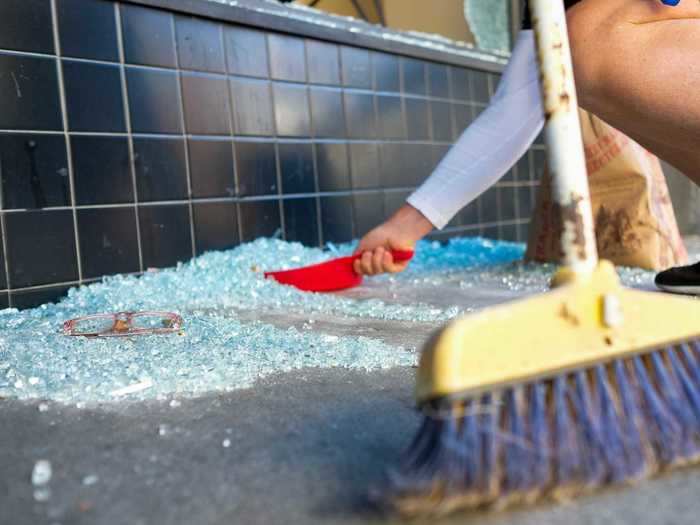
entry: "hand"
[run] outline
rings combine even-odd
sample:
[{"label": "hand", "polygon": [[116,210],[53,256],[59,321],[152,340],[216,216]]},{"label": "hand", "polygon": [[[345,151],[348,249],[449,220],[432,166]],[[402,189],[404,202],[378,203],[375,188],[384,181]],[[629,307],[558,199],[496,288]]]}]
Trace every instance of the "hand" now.
[{"label": "hand", "polygon": [[389,250],[412,250],[417,241],[432,231],[434,225],[419,211],[407,203],[399,209],[391,218],[368,233],[361,240],[355,253],[362,253],[362,257],[354,262],[354,269],[356,273],[363,275],[375,275],[383,273],[397,273],[404,270],[410,262],[395,263]]}]

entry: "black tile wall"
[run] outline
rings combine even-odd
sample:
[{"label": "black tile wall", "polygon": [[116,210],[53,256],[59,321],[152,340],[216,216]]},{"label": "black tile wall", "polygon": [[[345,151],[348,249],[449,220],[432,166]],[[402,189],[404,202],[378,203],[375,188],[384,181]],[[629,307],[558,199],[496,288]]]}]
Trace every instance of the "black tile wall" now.
[{"label": "black tile wall", "polygon": [[346,143],[319,143],[316,147],[318,180],[319,182],[319,190],[322,192],[345,191],[350,189],[350,179],[348,157],[348,149]]},{"label": "black tile wall", "polygon": [[182,69],[212,72],[224,72],[226,68],[224,57],[223,43],[220,24],[192,17],[183,17],[177,16],[175,22],[179,65]]},{"label": "black tile wall", "polygon": [[313,125],[313,132],[316,137],[326,137],[341,138],[346,136],[346,126],[342,93],[341,89],[325,88],[311,88],[310,93],[311,109]]},{"label": "black tile wall", "polygon": [[[0,241],[0,306],[31,306],[61,297],[71,285],[86,283],[103,275],[169,266],[211,249],[226,249],[261,236],[276,236],[310,245],[353,240],[396,211],[438,163],[464,129],[484,110],[497,85],[499,75],[381,51],[284,34],[110,0],[58,0],[55,22],[49,0],[1,0],[0,5],[0,178],[2,193],[0,219],[7,249],[7,275]],[[436,238],[482,234],[525,240],[530,212],[544,167],[544,149],[541,138],[499,184],[460,212]]]},{"label": "black tile wall", "polygon": [[30,211],[5,215],[7,253],[10,285],[15,288],[54,283],[74,281],[78,280],[78,270],[73,218],[71,210],[58,210],[54,211]]},{"label": "black tile wall", "polygon": [[348,196],[338,196],[336,197],[323,197],[320,199],[321,211],[322,243],[326,243],[331,242],[335,243],[351,241],[354,237],[353,228],[352,198]]},{"label": "black tile wall", "polygon": [[270,68],[270,72],[273,79],[301,82],[306,82],[306,62],[304,40],[300,38],[276,34],[270,34],[268,37]]},{"label": "black tile wall", "polygon": [[14,134],[0,134],[0,172],[2,179],[3,209],[32,208],[39,208],[70,205],[70,190],[65,137],[55,135]]},{"label": "black tile wall", "polygon": [[176,54],[173,36],[173,15],[167,12],[128,4],[120,4],[125,61],[130,64],[136,64],[165,67],[176,67]]},{"label": "black tile wall", "polygon": [[352,189],[377,189],[381,187],[379,165],[379,149],[376,143],[369,142],[365,143],[350,143],[350,162]]},{"label": "black tile wall", "polygon": [[131,125],[132,131],[136,133],[182,134],[182,116],[180,108],[178,81],[177,74],[173,72],[140,68],[127,68],[126,75]]},{"label": "black tile wall", "polygon": [[196,253],[200,254],[212,250],[224,250],[236,246],[239,242],[237,211],[237,205],[233,202],[202,202],[193,204],[193,216],[196,244]]},{"label": "black tile wall", "polygon": [[62,125],[57,72],[55,60],[44,58],[29,56],[0,55],[0,128],[4,129],[27,130],[62,130]]},{"label": "black tile wall", "polygon": [[97,278],[104,275],[136,272],[140,271],[136,214],[132,206],[121,208],[83,209],[77,211],[77,224],[80,244],[83,278]]},{"label": "black tile wall", "polygon": [[233,150],[233,143],[229,140],[219,140],[189,139],[188,146],[191,186],[192,196],[198,198],[232,197],[236,195],[236,189]]},{"label": "black tile wall", "polygon": [[139,224],[143,262],[144,269],[168,267],[192,258],[191,232],[190,228],[191,220],[188,205],[152,205],[150,206],[139,206],[138,212],[139,216]]},{"label": "black tile wall", "polygon": [[248,242],[261,237],[269,237],[277,234],[281,228],[281,223],[279,205],[279,201],[275,200],[267,201],[241,202],[240,207],[241,228],[242,242]]},{"label": "black tile wall", "polygon": [[316,192],[316,186],[314,176],[314,155],[312,145],[307,143],[282,143],[278,145],[280,171],[282,187],[282,193],[287,194],[312,193]]},{"label": "black tile wall", "polygon": [[210,135],[227,135],[231,133],[228,83],[225,78],[198,74],[187,74],[182,76],[182,92],[186,130],[189,134]]},{"label": "black tile wall", "polygon": [[377,135],[377,121],[374,104],[374,96],[369,94],[349,92],[345,92],[345,108],[347,120],[348,137],[355,139],[374,139]]},{"label": "black tile wall", "polygon": [[385,53],[373,52],[372,59],[373,70],[376,86],[377,91],[400,92],[400,62],[399,57]]},{"label": "black tile wall", "polygon": [[[134,187],[130,164],[128,139],[124,137],[86,136],[74,136],[71,141],[76,205],[90,205],[128,203],[134,201]],[[64,205],[70,204],[68,198]]]},{"label": "black tile wall", "polygon": [[342,79],[344,86],[357,88],[368,89],[372,88],[372,78],[370,66],[370,55],[368,50],[359,48],[341,46]]},{"label": "black tile wall", "polygon": [[54,49],[51,8],[50,3],[46,0],[1,0],[0,5],[0,48],[13,50],[43,53],[52,53]]},{"label": "black tile wall", "polygon": [[283,136],[305,136],[307,137],[311,135],[311,129],[309,109],[308,91],[305,86],[301,86],[288,84],[275,83],[273,87],[274,93],[274,103],[277,134]]},{"label": "black tile wall", "polygon": [[61,52],[63,56],[96,59],[110,61],[117,61],[119,54],[117,42],[115,7],[112,2],[86,2],[82,0],[58,0],[57,5],[58,27],[60,38]]},{"label": "black tile wall", "polygon": [[308,68],[308,79],[311,84],[320,84],[337,85],[341,83],[338,46],[337,45],[319,41],[306,40],[306,48]]},{"label": "black tile wall", "polygon": [[237,134],[265,136],[273,135],[275,131],[272,106],[270,82],[266,81],[247,79],[232,79],[230,87],[232,92],[235,127]]},{"label": "black tile wall", "polygon": [[275,144],[271,142],[237,142],[235,146],[236,170],[238,181],[238,193],[242,196],[253,196],[270,195],[279,193],[276,162]]},{"label": "black tile wall", "polygon": [[138,138],[133,140],[135,174],[139,202],[154,201],[179,200],[187,198],[187,169],[185,153],[185,141],[181,138],[172,139],[156,138]]},{"label": "black tile wall", "polygon": [[120,71],[118,67],[110,65],[79,62],[64,60],[62,63],[69,128],[73,131],[86,132],[126,132]]},{"label": "black tile wall", "polygon": [[228,72],[232,74],[256,77],[267,77],[269,74],[268,58],[265,32],[239,27],[228,27],[224,29],[224,38],[226,49]]},{"label": "black tile wall", "polygon": [[302,199],[285,199],[283,202],[285,225],[285,238],[287,241],[300,242],[308,246],[315,246],[319,244],[319,234],[317,214],[317,198],[304,198]]}]

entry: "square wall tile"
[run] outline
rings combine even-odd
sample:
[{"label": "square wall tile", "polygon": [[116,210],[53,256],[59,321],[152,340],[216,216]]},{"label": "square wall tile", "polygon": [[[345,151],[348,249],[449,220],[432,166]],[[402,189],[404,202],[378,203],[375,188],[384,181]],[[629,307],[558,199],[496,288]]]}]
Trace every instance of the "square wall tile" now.
[{"label": "square wall tile", "polygon": [[369,51],[365,49],[346,46],[340,46],[341,53],[342,75],[343,85],[349,87],[365,89],[372,89],[372,71],[370,67],[370,56]]},{"label": "square wall tile", "polygon": [[380,183],[382,188],[404,187],[408,186],[405,180],[404,172],[403,145],[398,143],[380,143]]},{"label": "square wall tile", "polygon": [[352,198],[348,196],[340,196],[336,197],[323,197],[320,199],[321,209],[322,245],[330,242],[335,243],[348,242],[353,240],[353,225]]},{"label": "square wall tile", "polygon": [[118,66],[69,61],[65,59],[62,63],[65,87],[69,129],[73,131],[114,132],[126,132],[120,72]]},{"label": "square wall tile", "polygon": [[299,242],[307,246],[319,246],[319,239],[318,216],[316,202],[316,198],[305,198],[301,199],[286,199],[282,201],[284,211],[285,225],[285,239],[290,242]]},{"label": "square wall tile", "polygon": [[65,56],[113,61],[119,61],[115,10],[113,2],[77,0],[58,0],[57,5],[58,26],[61,46],[61,54]]},{"label": "square wall tile", "polygon": [[226,71],[221,30],[221,26],[217,23],[199,18],[182,16],[176,16],[175,23],[179,64],[181,69],[222,73]]},{"label": "square wall tile", "polygon": [[189,134],[210,135],[227,135],[231,134],[230,123],[230,111],[228,85],[226,78],[190,74],[186,74],[181,77],[186,129]]},{"label": "square wall tile", "polygon": [[269,50],[269,55],[271,75],[272,79],[302,82],[306,82],[306,63],[304,43],[303,39],[296,37],[277,34],[268,34]]},{"label": "square wall tile", "polygon": [[272,105],[272,93],[269,81],[258,80],[234,79],[230,83],[233,101],[234,120],[237,134],[265,136],[274,135],[274,127]]},{"label": "square wall tile", "polygon": [[379,148],[377,143],[350,143],[350,160],[352,189],[371,189],[380,187],[379,156]]},{"label": "square wall tile", "polygon": [[427,95],[426,80],[426,72],[425,63],[419,60],[407,58],[402,58],[403,88],[404,92],[417,95]]},{"label": "square wall tile", "polygon": [[488,74],[481,71],[471,71],[469,75],[470,78],[473,101],[484,104],[488,104],[491,96],[490,93]]},{"label": "square wall tile", "polygon": [[404,139],[406,136],[401,98],[398,96],[377,95],[378,129],[379,137],[386,139]]},{"label": "square wall tile", "polygon": [[431,101],[431,116],[432,122],[433,140],[437,142],[451,142],[453,134],[452,129],[452,120],[449,103],[440,101]]},{"label": "square wall tile", "polygon": [[452,103],[452,110],[455,122],[455,128],[454,141],[470,126],[474,119],[472,109],[470,105],[461,103]]},{"label": "square wall tile", "polygon": [[516,199],[517,199],[516,188],[512,186],[505,186],[498,188],[500,205],[500,216],[499,220],[504,221],[512,221],[518,218]]},{"label": "square wall tile", "polygon": [[73,216],[71,210],[57,210],[55,211],[35,211],[8,213],[5,217],[10,284],[14,288],[33,286],[52,283],[74,281],[78,279],[78,273]]},{"label": "square wall tile", "polygon": [[516,188],[518,201],[518,219],[528,219],[532,216],[534,205],[536,188],[532,186],[521,186]]},{"label": "square wall tile", "polygon": [[428,105],[427,101],[423,99],[409,98],[404,99],[406,115],[407,136],[409,140],[430,140]]},{"label": "square wall tile", "polygon": [[196,249],[197,255],[214,250],[227,250],[239,244],[238,222],[237,215],[237,204],[233,202],[217,202],[213,203],[193,203],[193,209]]},{"label": "square wall tile", "polygon": [[430,96],[440,98],[449,98],[450,94],[449,88],[448,67],[442,64],[430,63],[428,67],[429,90]]},{"label": "square wall tile", "polygon": [[0,310],[6,309],[10,307],[9,298],[9,293],[7,292],[0,292]]},{"label": "square wall tile", "polygon": [[120,5],[124,52],[126,63],[133,64],[167,67],[176,67],[176,55],[173,34],[173,17],[172,13],[161,10],[121,3]]},{"label": "square wall tile", "polygon": [[185,143],[183,139],[165,139],[135,138],[133,142],[136,180],[139,202],[174,200],[181,200],[188,198],[185,152]]},{"label": "square wall tile", "polygon": [[9,293],[12,307],[20,310],[34,308],[38,307],[45,304],[60,302],[67,294],[71,287],[67,285],[61,285],[57,286],[48,286],[36,289],[13,291]]},{"label": "square wall tile", "polygon": [[236,142],[235,147],[236,169],[239,195],[244,196],[270,195],[279,193],[278,185],[275,150],[275,145],[271,142]]},{"label": "square wall tile", "polygon": [[0,55],[0,128],[7,129],[55,130],[59,131],[63,129],[60,104],[56,63],[55,59],[7,55]]},{"label": "square wall tile", "polygon": [[346,135],[346,124],[343,106],[342,90],[331,88],[310,88],[311,111],[312,115],[314,136],[321,137],[344,138]]},{"label": "square wall tile", "polygon": [[348,151],[346,143],[316,143],[317,169],[319,189],[322,192],[345,191],[350,189],[350,183],[348,159]]},{"label": "square wall tile", "polygon": [[355,194],[353,198],[355,229],[355,235],[359,238],[364,235],[384,221],[384,198],[382,192],[375,192],[377,193]]},{"label": "square wall tile", "polygon": [[378,52],[372,52],[372,63],[375,82],[375,90],[382,91],[400,93],[400,72],[399,57],[389,54]]},{"label": "square wall tile", "polygon": [[407,191],[384,191],[384,209],[385,219],[388,219],[405,204],[407,199],[411,193]]},{"label": "square wall tile", "polygon": [[65,140],[63,136],[49,135],[14,134],[0,134],[0,172],[2,180],[3,209],[28,208],[40,208],[54,206],[70,206],[70,191]]},{"label": "square wall tile", "polygon": [[282,186],[282,193],[287,194],[312,193],[316,191],[316,185],[314,175],[314,168],[313,149],[311,144],[305,143],[281,143],[278,145],[280,169]]},{"label": "square wall tile", "polygon": [[270,237],[275,235],[281,228],[281,223],[279,205],[279,200],[272,200],[268,201],[241,202],[239,206],[240,210],[241,229],[243,242],[249,242],[261,237]]},{"label": "square wall tile", "polygon": [[138,210],[143,262],[144,271],[150,268],[162,268],[174,266],[179,262],[184,262],[190,259],[193,255],[192,251],[189,208],[186,204],[181,205],[163,205],[139,206]]},{"label": "square wall tile", "polygon": [[128,141],[125,137],[83,136],[73,136],[71,139],[76,205],[84,205],[130,203],[134,201],[133,184],[130,161]]},{"label": "square wall tile", "polygon": [[546,152],[541,149],[534,149],[529,153],[532,157],[532,170],[531,175],[533,181],[542,181],[544,177],[546,170]]},{"label": "square wall tile", "polygon": [[125,208],[83,209],[77,211],[77,219],[83,274],[84,278],[93,278],[114,274],[135,272],[140,271],[136,213],[134,207]]},{"label": "square wall tile", "polygon": [[173,72],[138,68],[126,68],[126,75],[131,124],[133,133],[141,133],[178,134],[182,133],[182,117],[177,74]]},{"label": "square wall tile", "polygon": [[341,81],[340,76],[339,53],[338,46],[334,44],[316,40],[306,39],[306,50],[308,66],[308,72],[309,82],[315,84],[338,85]]},{"label": "square wall tile", "polygon": [[[7,289],[8,287],[7,279],[5,269],[5,258],[4,249],[2,245],[2,238],[0,235],[0,289]],[[4,309],[8,307],[6,303],[8,298],[4,292],[0,294],[0,309]]]},{"label": "square wall tile", "polygon": [[344,92],[345,107],[345,111],[347,119],[348,137],[355,139],[372,139],[377,137],[377,122],[374,104],[374,96],[369,94]]},{"label": "square wall tile", "polygon": [[479,205],[478,200],[474,200],[463,208],[458,214],[459,221],[460,225],[465,226],[471,226],[479,224],[480,220],[479,213]]},{"label": "square wall tile", "polygon": [[529,151],[528,151],[518,160],[514,168],[515,174],[515,179],[519,181],[528,182],[531,180],[530,158]]},{"label": "square wall tile", "polygon": [[192,197],[199,198],[232,197],[236,195],[236,189],[233,154],[233,145],[231,140],[215,140],[189,139],[188,144]]},{"label": "square wall tile", "polygon": [[308,93],[306,87],[300,86],[276,83],[274,86],[274,100],[277,134],[281,136],[303,136],[307,137],[311,136]]},{"label": "square wall tile", "polygon": [[428,144],[400,144],[401,155],[403,162],[402,186],[419,186],[430,175],[435,165],[433,161],[432,150],[432,146]]},{"label": "square wall tile", "polygon": [[54,52],[51,6],[47,0],[1,0],[0,5],[0,48],[6,49],[50,54]]},{"label": "square wall tile", "polygon": [[509,224],[507,225],[501,225],[499,233],[499,239],[504,241],[517,242],[518,240],[518,232],[517,225]]},{"label": "square wall tile", "polygon": [[267,51],[266,36],[264,32],[243,27],[226,25],[224,29],[224,37],[229,73],[239,75],[268,78],[269,74]]},{"label": "square wall tile", "polygon": [[473,100],[469,77],[469,70],[459,67],[450,67],[451,87],[451,94],[453,99],[466,102]]},{"label": "square wall tile", "polygon": [[484,192],[480,198],[480,223],[494,223],[500,221],[499,204],[499,197],[498,188],[494,186],[490,188],[485,192]]}]

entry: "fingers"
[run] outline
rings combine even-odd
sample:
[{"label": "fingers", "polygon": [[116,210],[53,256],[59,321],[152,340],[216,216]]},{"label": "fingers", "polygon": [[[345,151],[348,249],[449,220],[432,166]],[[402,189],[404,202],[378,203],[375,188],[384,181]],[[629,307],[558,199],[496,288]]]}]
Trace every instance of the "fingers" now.
[{"label": "fingers", "polygon": [[376,275],[384,273],[397,273],[403,271],[407,266],[409,262],[407,261],[399,263],[394,262],[390,251],[381,246],[371,250],[364,251],[359,259],[354,262],[354,268],[355,272],[361,275]]}]

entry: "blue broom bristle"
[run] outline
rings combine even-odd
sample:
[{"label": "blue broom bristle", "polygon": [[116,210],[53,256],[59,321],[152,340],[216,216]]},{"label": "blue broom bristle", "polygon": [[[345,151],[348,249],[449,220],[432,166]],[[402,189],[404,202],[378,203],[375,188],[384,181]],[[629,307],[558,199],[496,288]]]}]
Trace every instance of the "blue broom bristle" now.
[{"label": "blue broom bristle", "polygon": [[398,510],[407,514],[442,513],[465,507],[500,506],[546,498],[567,498],[608,485],[634,482],[670,467],[700,461],[700,342],[696,341],[594,367],[464,400],[435,402],[426,414],[421,428],[397,469],[391,472],[389,500]]}]

